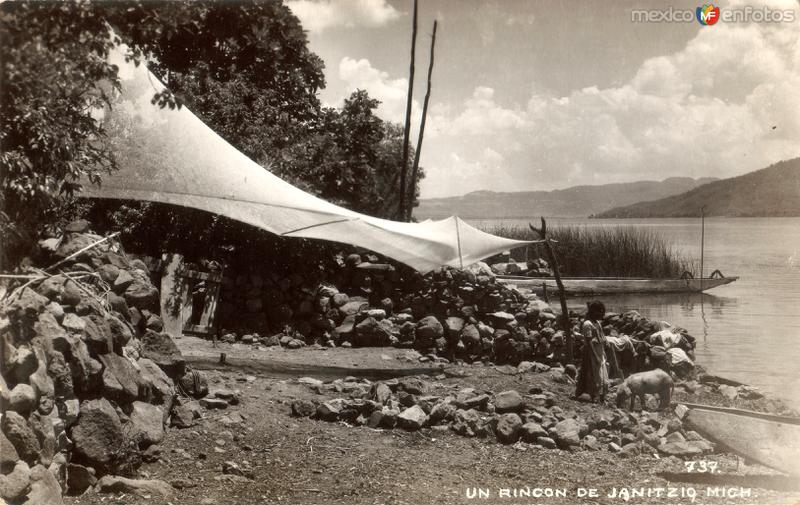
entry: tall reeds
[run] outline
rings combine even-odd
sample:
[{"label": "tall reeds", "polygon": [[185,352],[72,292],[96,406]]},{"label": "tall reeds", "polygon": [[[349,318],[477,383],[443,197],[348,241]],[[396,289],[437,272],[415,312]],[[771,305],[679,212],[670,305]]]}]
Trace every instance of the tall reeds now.
[{"label": "tall reeds", "polygon": [[[677,278],[687,271],[697,275],[696,263],[674,249],[662,235],[655,231],[628,226],[591,227],[575,225],[548,228],[548,235],[557,242],[554,246],[563,275],[577,277],[626,277]],[[484,231],[504,237],[522,240],[537,240],[539,236],[523,225],[491,224],[480,226]],[[542,245],[532,245],[512,251],[512,257],[517,261],[546,257]]]}]

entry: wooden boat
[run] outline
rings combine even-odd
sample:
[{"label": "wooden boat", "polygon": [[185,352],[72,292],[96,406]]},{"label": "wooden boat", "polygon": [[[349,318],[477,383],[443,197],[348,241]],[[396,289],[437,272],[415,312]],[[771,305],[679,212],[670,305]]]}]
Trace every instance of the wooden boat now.
[{"label": "wooden boat", "polygon": [[[597,277],[589,278],[567,277],[562,279],[566,294],[575,296],[582,295],[601,295],[631,293],[697,293],[734,282],[739,277],[730,277],[716,276],[703,278],[658,279],[650,278],[625,278]],[[546,287],[548,293],[555,294],[558,290],[555,279],[551,277],[530,277],[506,275],[498,275],[497,279],[502,283],[528,289],[538,294],[542,293]]]},{"label": "wooden boat", "polygon": [[675,410],[684,424],[709,439],[746,458],[787,474],[800,476],[800,418],[780,416],[729,408],[684,403],[678,405]]}]

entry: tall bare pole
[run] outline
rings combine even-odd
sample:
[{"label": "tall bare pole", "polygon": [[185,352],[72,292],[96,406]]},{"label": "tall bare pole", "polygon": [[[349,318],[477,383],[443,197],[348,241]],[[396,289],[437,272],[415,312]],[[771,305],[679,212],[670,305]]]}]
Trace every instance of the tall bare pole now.
[{"label": "tall bare pole", "polygon": [[558,290],[562,313],[562,325],[564,329],[566,338],[566,356],[564,360],[564,364],[568,364],[573,362],[573,351],[574,343],[571,324],[567,307],[565,290],[561,279],[559,266],[552,244],[554,241],[547,236],[547,230],[545,218],[541,216],[541,228],[536,228],[529,222],[530,229],[535,232],[541,237],[541,241],[544,245],[547,256],[553,271]]},{"label": "tall bare pole", "polygon": [[411,195],[409,199],[405,221],[411,221],[414,197],[416,192],[416,183],[426,121],[427,110],[431,92],[432,73],[434,64],[434,55],[436,36],[438,21],[434,20],[430,50],[430,58],[427,76],[427,87],[424,99],[422,113],[419,135],[413,163],[410,181],[411,189]]},{"label": "tall bare pole", "polygon": [[705,206],[701,206],[701,249],[700,254],[701,252],[700,263],[700,286],[702,291],[703,286],[704,268],[704,228]]},{"label": "tall bare pole", "polygon": [[411,51],[409,77],[405,121],[403,142],[403,146],[400,187],[399,220],[405,220],[406,212],[407,180],[407,173],[409,149],[409,143],[411,112],[413,96],[413,90],[415,67],[415,50],[417,30],[417,19],[418,1],[414,0]]}]

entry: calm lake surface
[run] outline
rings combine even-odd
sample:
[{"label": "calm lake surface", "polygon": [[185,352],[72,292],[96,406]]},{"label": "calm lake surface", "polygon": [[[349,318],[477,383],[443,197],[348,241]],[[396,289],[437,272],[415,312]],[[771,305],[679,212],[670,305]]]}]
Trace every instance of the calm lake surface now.
[{"label": "calm lake surface", "polygon": [[[703,294],[679,295],[624,295],[602,299],[610,311],[636,310],[649,319],[663,320],[685,328],[697,339],[696,360],[711,373],[760,387],[764,391],[785,400],[794,408],[800,408],[800,218],[707,218],[705,222],[705,274],[719,268],[726,276],[740,276],[739,281],[710,290]],[[670,241],[679,252],[700,259],[700,219],[657,219],[591,220],[550,218],[548,225],[564,224],[597,227],[632,226],[657,231]],[[476,225],[500,222],[507,224],[527,224],[526,220],[470,221]],[[579,310],[585,308],[585,299],[569,299],[569,308]]]}]

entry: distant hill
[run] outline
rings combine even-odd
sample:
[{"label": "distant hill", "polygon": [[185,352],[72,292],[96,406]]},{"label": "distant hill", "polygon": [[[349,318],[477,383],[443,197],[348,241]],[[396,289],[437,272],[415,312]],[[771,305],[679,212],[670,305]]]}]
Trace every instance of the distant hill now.
[{"label": "distant hill", "polygon": [[706,206],[705,212],[706,216],[749,217],[759,217],[800,216],[800,158],[777,163],[769,167],[737,177],[715,181],[683,193],[653,201],[647,201],[611,209],[594,216],[600,218],[700,217],[701,207]]},{"label": "distant hill", "polygon": [[715,180],[711,178],[694,179],[686,177],[674,177],[659,181],[643,181],[628,183],[577,186],[561,190],[547,191],[503,192],[477,191],[458,197],[423,199],[413,213],[416,219],[432,218],[437,219],[457,215],[463,218],[495,219],[523,217],[528,218],[539,216],[574,217],[584,217],[599,213],[614,207],[629,205],[638,202],[657,199],[681,193]]}]

